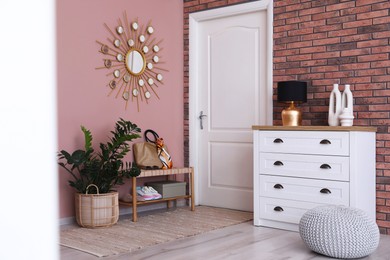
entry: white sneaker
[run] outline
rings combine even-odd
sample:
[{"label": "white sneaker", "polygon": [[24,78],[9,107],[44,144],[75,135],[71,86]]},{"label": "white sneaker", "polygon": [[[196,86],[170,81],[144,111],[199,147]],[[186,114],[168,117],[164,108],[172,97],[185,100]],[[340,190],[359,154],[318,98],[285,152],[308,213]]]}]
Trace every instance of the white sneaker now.
[{"label": "white sneaker", "polygon": [[154,188],[150,186],[146,186],[146,187],[149,191],[155,198],[155,199],[159,199],[162,198],[162,195],[157,192]]},{"label": "white sneaker", "polygon": [[149,191],[148,193],[144,191],[146,191],[146,189],[143,189],[146,187],[137,187],[136,190],[137,190],[137,194],[142,197],[145,201],[149,200],[153,200],[154,198],[154,197]]},{"label": "white sneaker", "polygon": [[158,196],[150,190],[148,186],[143,186],[145,187],[141,187],[143,188],[141,189],[143,193],[147,196],[151,196],[153,200],[154,199],[157,199],[162,197]]}]

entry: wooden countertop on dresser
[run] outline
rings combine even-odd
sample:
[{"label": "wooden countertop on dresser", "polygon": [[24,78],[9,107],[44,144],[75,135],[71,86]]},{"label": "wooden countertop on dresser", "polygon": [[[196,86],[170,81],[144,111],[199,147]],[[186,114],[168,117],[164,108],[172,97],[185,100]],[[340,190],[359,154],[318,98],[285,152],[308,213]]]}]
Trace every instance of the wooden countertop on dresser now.
[{"label": "wooden countertop on dresser", "polygon": [[344,126],[269,126],[253,125],[251,130],[259,130],[280,131],[351,131],[372,132],[377,132],[377,128],[376,127],[364,126],[352,126],[348,127]]}]

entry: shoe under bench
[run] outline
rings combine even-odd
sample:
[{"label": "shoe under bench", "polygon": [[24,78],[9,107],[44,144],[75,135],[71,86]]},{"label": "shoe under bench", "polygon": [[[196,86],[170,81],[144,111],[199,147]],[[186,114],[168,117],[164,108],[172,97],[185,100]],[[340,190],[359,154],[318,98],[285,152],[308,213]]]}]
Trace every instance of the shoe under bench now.
[{"label": "shoe under bench", "polygon": [[[170,203],[179,199],[187,199],[190,204],[190,208],[193,212],[195,210],[194,197],[194,174],[193,167],[187,167],[185,168],[159,169],[147,170],[142,170],[139,176],[131,178],[132,188],[132,202],[119,201],[119,205],[128,206],[132,207],[132,218],[133,222],[137,222],[138,218],[137,209],[138,206],[156,203],[166,202],[169,209]],[[189,190],[187,195],[167,198],[163,198],[155,200],[143,201],[138,201],[137,198],[136,188],[137,186],[137,178],[144,178],[160,176],[172,176],[180,174],[188,174]]]}]

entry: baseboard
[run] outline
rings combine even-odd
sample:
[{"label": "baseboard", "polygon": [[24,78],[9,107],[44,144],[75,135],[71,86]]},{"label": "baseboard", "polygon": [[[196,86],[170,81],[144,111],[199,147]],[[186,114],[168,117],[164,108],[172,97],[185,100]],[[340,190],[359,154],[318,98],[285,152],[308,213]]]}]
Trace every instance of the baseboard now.
[{"label": "baseboard", "polygon": [[[157,204],[145,205],[137,208],[139,213],[140,212],[151,211],[153,210],[166,209],[167,207],[166,203],[155,203]],[[69,217],[65,218],[61,218],[59,221],[60,226],[67,225],[75,224],[76,222],[75,217]],[[132,214],[132,207],[120,207],[119,214],[120,216],[125,215]],[[178,200],[176,205],[177,207],[186,206],[186,201],[184,200]]]},{"label": "baseboard", "polygon": [[75,217],[69,217],[65,218],[61,218],[59,221],[60,226],[66,225],[70,225],[76,223]]}]

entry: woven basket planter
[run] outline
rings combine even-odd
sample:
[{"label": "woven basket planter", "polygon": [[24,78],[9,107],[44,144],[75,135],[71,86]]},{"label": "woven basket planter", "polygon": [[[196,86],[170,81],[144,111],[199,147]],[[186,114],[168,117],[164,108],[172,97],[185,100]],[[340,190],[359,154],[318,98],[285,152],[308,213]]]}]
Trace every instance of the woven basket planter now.
[{"label": "woven basket planter", "polygon": [[87,187],[87,194],[77,193],[75,195],[75,202],[76,220],[79,225],[87,228],[108,227],[116,224],[119,218],[119,209],[118,192],[112,192],[103,194],[99,194],[99,191],[96,185],[92,185],[97,189],[97,194],[88,194],[88,189],[91,185]]}]

